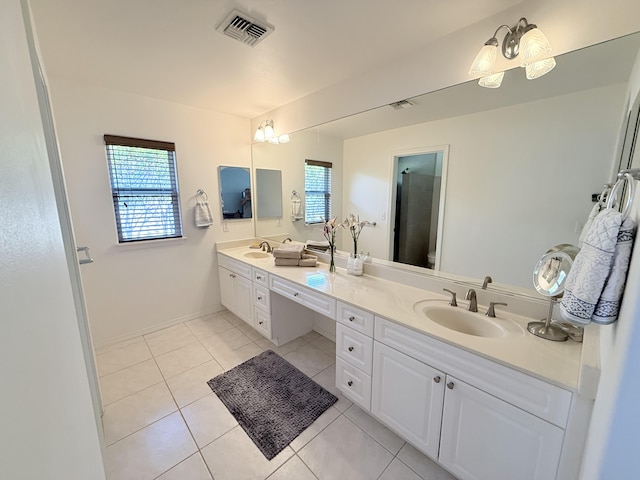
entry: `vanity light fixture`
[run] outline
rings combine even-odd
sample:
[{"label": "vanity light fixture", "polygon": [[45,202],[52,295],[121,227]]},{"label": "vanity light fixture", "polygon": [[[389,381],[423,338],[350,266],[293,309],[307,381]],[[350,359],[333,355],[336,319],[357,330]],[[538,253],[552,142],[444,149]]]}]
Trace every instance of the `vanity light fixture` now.
[{"label": "vanity light fixture", "polygon": [[260,143],[267,141],[273,144],[288,143],[290,139],[288,134],[283,134],[278,136],[275,132],[274,127],[274,123],[272,119],[267,119],[260,123],[260,124],[256,130],[253,140]]},{"label": "vanity light fixture", "polygon": [[501,84],[505,72],[494,72],[498,51],[499,42],[496,35],[502,28],[506,28],[507,32],[502,42],[501,49],[502,54],[506,59],[510,60],[520,56],[520,66],[525,68],[527,80],[541,77],[550,71],[556,66],[556,62],[551,53],[551,48],[548,40],[536,25],[528,23],[527,19],[523,17],[517,22],[516,26],[512,28],[507,25],[502,25],[497,28],[494,34],[484,45],[474,60],[469,71],[469,75],[480,78],[478,84],[487,88],[498,88]]}]

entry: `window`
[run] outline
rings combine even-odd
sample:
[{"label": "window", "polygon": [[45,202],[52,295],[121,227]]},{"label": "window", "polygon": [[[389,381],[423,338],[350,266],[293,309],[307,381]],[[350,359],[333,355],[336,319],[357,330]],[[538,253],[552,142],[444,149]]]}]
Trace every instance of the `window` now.
[{"label": "window", "polygon": [[327,219],[331,219],[331,172],[332,164],[328,162],[324,162],[306,159],[305,162],[305,224],[311,224],[320,223]]},{"label": "window", "polygon": [[182,230],[178,190],[175,150],[173,143],[106,135],[104,139],[106,147],[114,209],[119,242],[123,243],[147,240],[182,237]]}]

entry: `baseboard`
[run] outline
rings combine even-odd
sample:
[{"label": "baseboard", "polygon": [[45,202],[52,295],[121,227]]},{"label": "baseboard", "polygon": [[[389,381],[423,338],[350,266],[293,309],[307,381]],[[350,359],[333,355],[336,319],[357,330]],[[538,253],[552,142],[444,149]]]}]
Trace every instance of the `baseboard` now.
[{"label": "baseboard", "polygon": [[197,312],[187,315],[179,317],[146,327],[137,330],[117,337],[114,337],[105,342],[93,345],[95,350],[100,349],[144,335],[148,334],[185,322],[212,315],[225,310],[225,306],[219,305],[213,312]]}]

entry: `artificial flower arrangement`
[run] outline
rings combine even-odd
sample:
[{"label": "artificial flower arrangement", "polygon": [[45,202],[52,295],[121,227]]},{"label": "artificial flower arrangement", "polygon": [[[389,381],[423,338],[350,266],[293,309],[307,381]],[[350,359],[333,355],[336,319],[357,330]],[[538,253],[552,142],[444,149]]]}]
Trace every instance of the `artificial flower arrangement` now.
[{"label": "artificial flower arrangement", "polygon": [[350,213],[344,221],[343,223],[344,227],[349,229],[353,240],[353,248],[354,256],[358,256],[358,240],[363,228],[372,224],[368,221],[364,220],[360,222],[359,216]]},{"label": "artificial flower arrangement", "polygon": [[[343,228],[348,229],[352,237],[354,247],[353,254],[349,259],[359,259],[358,250],[358,240],[363,228],[369,225],[373,225],[368,221],[360,221],[359,216],[350,213],[345,220],[339,223],[335,217],[332,219],[324,221],[323,230],[323,235],[329,244],[330,256],[329,272],[335,272],[334,254],[335,250],[336,233],[339,228]],[[359,268],[357,274],[362,275],[362,259],[360,259]]]},{"label": "artificial flower arrangement", "polygon": [[333,273],[335,270],[334,256],[335,248],[336,233],[338,229],[344,227],[343,223],[338,223],[335,216],[333,219],[327,220],[324,221],[323,234],[329,244],[330,258],[329,271]]}]

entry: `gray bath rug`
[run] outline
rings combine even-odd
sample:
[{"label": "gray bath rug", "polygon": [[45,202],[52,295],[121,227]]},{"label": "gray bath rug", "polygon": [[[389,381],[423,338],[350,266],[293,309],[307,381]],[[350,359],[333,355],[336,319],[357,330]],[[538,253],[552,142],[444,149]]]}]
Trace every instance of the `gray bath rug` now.
[{"label": "gray bath rug", "polygon": [[337,401],[337,397],[330,393],[273,351],[268,350],[217,376],[207,382],[212,389],[267,459],[271,460],[333,404]]}]

